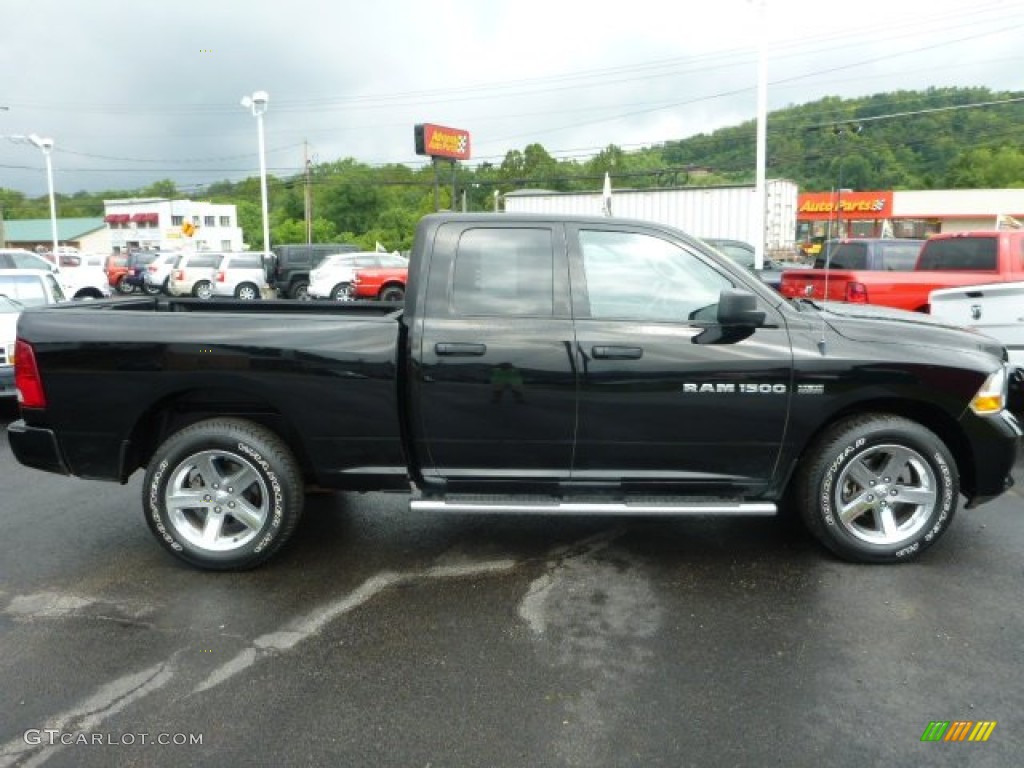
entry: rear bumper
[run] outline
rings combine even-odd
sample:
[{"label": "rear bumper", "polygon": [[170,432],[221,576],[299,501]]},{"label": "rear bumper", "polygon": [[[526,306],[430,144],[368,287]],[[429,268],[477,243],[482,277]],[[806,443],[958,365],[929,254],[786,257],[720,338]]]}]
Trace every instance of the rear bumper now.
[{"label": "rear bumper", "polygon": [[16,459],[25,466],[53,473],[67,475],[71,474],[61,451],[56,437],[52,430],[27,426],[24,421],[19,419],[8,426],[8,440]]}]

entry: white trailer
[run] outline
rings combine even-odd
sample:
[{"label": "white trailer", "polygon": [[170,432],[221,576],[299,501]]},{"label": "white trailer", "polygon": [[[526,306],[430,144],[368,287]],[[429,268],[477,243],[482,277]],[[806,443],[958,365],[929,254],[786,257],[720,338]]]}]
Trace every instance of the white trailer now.
[{"label": "white trailer", "polygon": [[[757,241],[753,213],[756,198],[754,185],[637,189],[612,189],[611,209],[613,216],[645,220],[673,226],[697,237],[741,240],[753,244]],[[766,182],[764,245],[766,254],[791,252],[795,245],[798,187],[793,181],[777,179]],[[566,193],[538,190],[520,190],[504,195],[505,211],[512,213],[602,215],[604,203],[603,191]]]}]

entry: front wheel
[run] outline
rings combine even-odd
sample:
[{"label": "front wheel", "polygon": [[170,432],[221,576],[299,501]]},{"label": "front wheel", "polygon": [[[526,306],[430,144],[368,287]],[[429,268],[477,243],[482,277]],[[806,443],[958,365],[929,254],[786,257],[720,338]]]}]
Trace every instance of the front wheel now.
[{"label": "front wheel", "polygon": [[160,285],[155,285],[144,280],[142,283],[142,289],[145,294],[150,295],[158,295],[161,291]]},{"label": "front wheel", "polygon": [[330,294],[331,299],[337,301],[349,301],[353,300],[351,283],[340,283],[333,288]]},{"label": "front wheel", "polygon": [[118,292],[122,294],[131,294],[135,292],[135,286],[127,281],[126,276],[122,276],[117,282],[115,287]]},{"label": "front wheel", "polygon": [[312,300],[308,293],[308,287],[309,285],[307,281],[296,281],[291,287],[289,294],[292,299],[301,300]]},{"label": "front wheel", "polygon": [[147,523],[161,545],[171,554],[199,568],[214,570],[243,570],[262,564],[282,547],[293,532],[301,515],[304,498],[300,470],[289,448],[276,434],[260,425],[245,420],[224,418],[201,421],[170,436],[157,450],[149,464],[143,485],[143,505]]},{"label": "front wheel", "polygon": [[870,414],[839,421],[810,449],[806,463],[796,476],[796,495],[803,520],[813,536],[844,559],[866,563],[893,563],[911,560],[933,544],[949,526],[955,513],[959,490],[958,471],[949,449],[934,433],[916,422],[888,414]]}]

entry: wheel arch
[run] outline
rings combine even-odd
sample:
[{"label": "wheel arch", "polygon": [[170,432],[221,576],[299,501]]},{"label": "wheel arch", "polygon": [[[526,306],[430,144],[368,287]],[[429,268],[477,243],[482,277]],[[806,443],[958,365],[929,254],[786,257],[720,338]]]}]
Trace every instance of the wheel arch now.
[{"label": "wheel arch", "polygon": [[168,394],[151,404],[136,421],[129,434],[121,460],[121,483],[125,482],[136,469],[145,467],[161,444],[171,435],[190,425],[210,418],[223,417],[241,418],[262,425],[280,437],[292,452],[300,466],[306,480],[313,478],[312,465],[300,434],[282,412],[261,396],[226,387],[209,387],[184,390]]},{"label": "wheel arch", "polygon": [[968,440],[957,420],[940,408],[924,402],[894,398],[855,402],[837,411],[819,425],[796,451],[788,469],[783,488],[790,489],[793,483],[797,466],[819,441],[822,435],[838,422],[848,417],[875,413],[902,417],[917,423],[933,432],[949,449],[956,463],[962,493],[968,497],[973,495],[976,483],[974,462]]}]

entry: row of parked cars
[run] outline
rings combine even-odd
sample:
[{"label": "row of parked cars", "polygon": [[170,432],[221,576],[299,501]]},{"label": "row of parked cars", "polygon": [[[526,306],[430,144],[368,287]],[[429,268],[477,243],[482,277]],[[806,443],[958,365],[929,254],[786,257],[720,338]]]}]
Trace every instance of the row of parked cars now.
[{"label": "row of parked cars", "polygon": [[[108,260],[106,270],[109,284],[122,294],[140,293],[202,298],[227,297],[248,300],[277,296],[302,299],[327,299],[341,301],[360,299],[403,301],[407,274],[407,260],[396,254],[353,250],[352,246],[339,246],[345,250],[332,253],[330,248],[317,243],[315,252],[307,246],[283,246],[273,252],[173,252],[143,251],[112,255]],[[309,253],[296,253],[295,248],[307,248]]]}]

